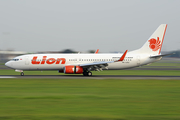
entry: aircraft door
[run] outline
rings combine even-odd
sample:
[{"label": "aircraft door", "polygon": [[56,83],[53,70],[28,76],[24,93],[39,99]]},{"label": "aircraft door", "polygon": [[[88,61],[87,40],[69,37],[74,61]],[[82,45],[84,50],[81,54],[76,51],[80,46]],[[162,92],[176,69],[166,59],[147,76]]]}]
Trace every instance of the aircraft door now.
[{"label": "aircraft door", "polygon": [[25,65],[29,65],[29,57],[25,57]]},{"label": "aircraft door", "polygon": [[140,56],[137,56],[137,65],[140,65]]}]

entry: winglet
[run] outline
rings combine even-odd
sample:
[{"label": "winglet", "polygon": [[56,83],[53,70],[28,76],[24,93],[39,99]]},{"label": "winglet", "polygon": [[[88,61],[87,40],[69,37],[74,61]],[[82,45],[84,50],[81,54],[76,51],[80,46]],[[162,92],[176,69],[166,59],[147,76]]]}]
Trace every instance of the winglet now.
[{"label": "winglet", "polygon": [[99,50],[98,48],[95,53],[96,55],[99,51]]},{"label": "winglet", "polygon": [[122,61],[123,61],[125,57],[128,50],[126,50],[119,60],[118,60],[115,62]]}]

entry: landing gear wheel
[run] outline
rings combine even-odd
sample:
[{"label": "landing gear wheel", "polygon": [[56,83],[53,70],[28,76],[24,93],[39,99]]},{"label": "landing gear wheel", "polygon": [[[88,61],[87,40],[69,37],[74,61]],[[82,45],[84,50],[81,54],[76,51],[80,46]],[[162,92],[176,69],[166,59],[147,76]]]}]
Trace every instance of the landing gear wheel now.
[{"label": "landing gear wheel", "polygon": [[83,74],[85,76],[92,76],[92,72],[88,71],[84,71]]},{"label": "landing gear wheel", "polygon": [[24,76],[24,74],[25,73],[21,72],[21,76]]},{"label": "landing gear wheel", "polygon": [[88,76],[92,76],[92,72],[88,72]]},{"label": "landing gear wheel", "polygon": [[83,72],[84,77],[85,76],[88,76],[88,72]]}]

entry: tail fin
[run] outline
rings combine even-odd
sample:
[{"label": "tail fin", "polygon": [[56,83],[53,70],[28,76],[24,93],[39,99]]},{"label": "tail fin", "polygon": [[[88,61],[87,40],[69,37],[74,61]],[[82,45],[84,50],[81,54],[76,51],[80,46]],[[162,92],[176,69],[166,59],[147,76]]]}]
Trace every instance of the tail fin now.
[{"label": "tail fin", "polygon": [[167,24],[161,24],[151,36],[148,40],[141,48],[136,51],[136,52],[144,54],[144,53],[154,55],[159,55],[161,51],[161,49],[163,42],[167,26]]}]

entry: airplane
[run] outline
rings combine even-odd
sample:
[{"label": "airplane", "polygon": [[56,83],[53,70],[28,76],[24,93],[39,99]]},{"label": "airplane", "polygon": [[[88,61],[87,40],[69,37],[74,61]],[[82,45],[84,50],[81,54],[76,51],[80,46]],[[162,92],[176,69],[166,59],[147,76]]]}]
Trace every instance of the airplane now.
[{"label": "airplane", "polygon": [[82,74],[85,76],[92,76],[92,72],[90,71],[102,71],[107,69],[112,70],[120,70],[124,69],[137,67],[155,62],[161,60],[163,56],[171,55],[169,54],[161,55],[161,50],[165,34],[167,28],[167,24],[161,24],[141,48],[133,51],[128,52],[128,50],[126,50],[122,55],[121,53],[111,54],[110,53],[106,54],[98,53],[99,49],[93,54],[30,54],[18,56],[11,60],[5,63],[6,66],[10,68],[15,69],[16,72],[21,72],[20,76],[24,76],[24,72],[23,71],[37,70],[41,71],[46,70],[56,70],[60,73],[71,74]]}]

